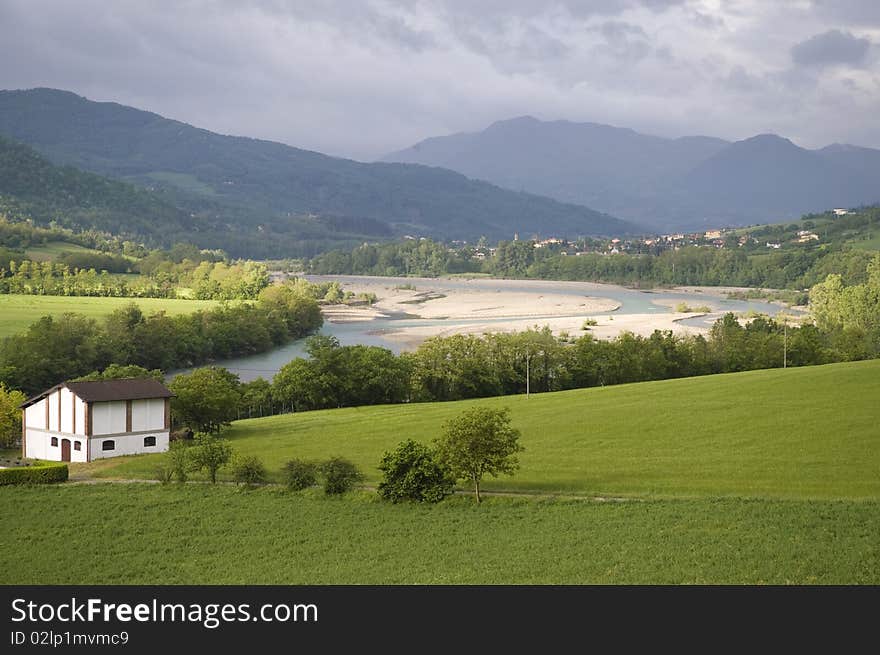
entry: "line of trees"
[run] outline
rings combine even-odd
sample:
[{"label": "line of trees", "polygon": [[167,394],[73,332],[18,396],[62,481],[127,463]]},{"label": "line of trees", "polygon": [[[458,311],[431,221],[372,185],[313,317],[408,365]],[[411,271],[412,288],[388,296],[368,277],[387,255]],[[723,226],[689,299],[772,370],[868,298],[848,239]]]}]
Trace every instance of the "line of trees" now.
[{"label": "line of trees", "polygon": [[147,316],[133,303],[112,313],[100,321],[75,313],[44,317],[30,326],[26,332],[5,338],[0,344],[0,383],[27,393],[35,393],[59,382],[106,368],[111,365],[136,365],[149,369],[167,370],[198,365],[215,360],[264,352],[317,330],[324,323],[315,297],[301,292],[302,283],[270,287],[263,291],[256,302],[246,302],[235,305],[224,304],[214,309],[171,317],[162,312]]},{"label": "line of trees", "polygon": [[126,279],[110,273],[127,271],[124,265],[113,265],[120,258],[130,269],[136,265],[122,257],[93,253],[71,253],[62,256],[59,262],[43,262],[10,260],[6,267],[0,267],[0,293],[41,295],[118,297],[141,297],[174,298],[178,296],[178,286],[190,287],[193,298],[218,300],[255,299],[270,283],[269,273],[264,265],[248,261],[231,263],[208,261],[193,262],[189,260],[169,267],[157,267],[149,274]]}]

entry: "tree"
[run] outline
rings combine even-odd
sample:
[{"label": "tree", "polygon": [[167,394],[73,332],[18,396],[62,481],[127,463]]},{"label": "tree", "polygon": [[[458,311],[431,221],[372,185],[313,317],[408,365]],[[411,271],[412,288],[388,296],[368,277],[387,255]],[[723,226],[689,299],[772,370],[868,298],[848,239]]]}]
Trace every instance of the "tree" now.
[{"label": "tree", "polygon": [[510,426],[510,408],[497,409],[486,407],[475,407],[446,422],[443,436],[436,440],[436,451],[439,462],[447,467],[456,479],[468,479],[473,483],[477,503],[481,502],[480,484],[484,475],[512,474],[520,467],[515,453],[525,450],[519,443],[520,431]]},{"label": "tree", "polygon": [[352,489],[355,484],[363,479],[363,475],[353,463],[346,459],[341,457],[334,457],[318,465],[318,469],[324,478],[324,490],[326,494],[342,494]]},{"label": "tree", "polygon": [[433,451],[429,447],[411,440],[399,444],[396,449],[385,453],[378,467],[383,473],[383,479],[378,486],[378,492],[381,497],[394,503],[406,500],[421,502],[439,502],[453,491],[454,481],[448,469],[437,462]]},{"label": "tree", "polygon": [[137,365],[128,365],[112,364],[102,371],[94,371],[86,375],[78,377],[73,381],[93,381],[134,378],[152,378],[159,382],[164,382],[164,375],[162,371],[158,369],[149,370]]},{"label": "tree", "polygon": [[177,440],[172,441],[166,455],[166,459],[167,469],[160,473],[162,481],[169,481],[176,476],[178,483],[185,483],[188,477],[188,473],[193,470],[193,460],[191,455],[190,448],[184,441]]},{"label": "tree", "polygon": [[27,400],[25,394],[17,390],[9,390],[0,382],[0,448],[14,448],[21,436],[22,426],[22,411],[19,406]]},{"label": "tree", "polygon": [[223,368],[211,367],[198,369],[189,374],[179,375],[167,385],[176,396],[172,399],[171,407],[176,420],[198,432],[217,433],[235,417],[239,403],[239,377]]},{"label": "tree", "polygon": [[195,445],[191,449],[192,462],[195,470],[207,469],[212,483],[216,483],[216,474],[219,469],[229,463],[232,456],[232,448],[228,442],[210,434],[202,433],[195,436]]}]

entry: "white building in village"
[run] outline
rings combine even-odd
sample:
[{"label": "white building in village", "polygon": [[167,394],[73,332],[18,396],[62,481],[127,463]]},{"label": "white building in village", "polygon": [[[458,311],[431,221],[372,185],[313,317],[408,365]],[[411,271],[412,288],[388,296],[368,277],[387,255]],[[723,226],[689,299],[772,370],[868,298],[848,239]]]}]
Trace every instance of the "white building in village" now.
[{"label": "white building in village", "polygon": [[170,430],[170,399],[173,395],[164,385],[153,379],[120,379],[112,380],[62,383],[28,400],[23,404],[22,449],[23,457],[57,461],[86,462],[102,458],[133,454],[162,452],[168,450]]}]

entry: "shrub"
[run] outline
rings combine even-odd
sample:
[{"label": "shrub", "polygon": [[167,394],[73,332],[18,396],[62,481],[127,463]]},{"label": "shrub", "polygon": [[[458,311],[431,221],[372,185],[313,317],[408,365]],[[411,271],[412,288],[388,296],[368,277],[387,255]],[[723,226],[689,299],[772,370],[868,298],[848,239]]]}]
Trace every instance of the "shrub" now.
[{"label": "shrub", "polygon": [[326,494],[342,494],[352,489],[355,484],[363,479],[363,475],[351,461],[341,457],[334,457],[319,465],[318,469],[324,478],[324,490]]},{"label": "shrub", "polygon": [[69,473],[68,465],[60,463],[41,462],[35,465],[14,467],[0,470],[0,485],[29,484],[46,484],[67,481]]},{"label": "shrub", "polygon": [[194,466],[189,448],[186,442],[180,440],[171,442],[165,458],[164,468],[169,468],[168,481],[175,477],[179,483],[185,483],[188,477],[188,473],[192,471]]},{"label": "shrub", "polygon": [[284,480],[289,490],[295,491],[302,490],[315,485],[317,481],[317,464],[298,459],[293,459],[286,462],[282,470]]},{"label": "shrub", "polygon": [[233,480],[237,483],[245,484],[247,486],[265,483],[267,476],[266,468],[258,457],[254,456],[242,456],[235,459],[232,470]]},{"label": "shrub", "polygon": [[175,471],[167,460],[160,463],[155,470],[155,479],[164,484],[168,484],[174,479]]},{"label": "shrub", "polygon": [[452,493],[454,482],[448,469],[438,463],[435,459],[433,451],[429,447],[411,440],[399,444],[396,450],[385,453],[378,467],[383,473],[383,479],[378,486],[378,493],[384,499],[395,503],[407,500],[422,502],[439,502]]},{"label": "shrub", "polygon": [[581,330],[588,330],[591,328],[589,327],[597,326],[598,324],[597,320],[593,319],[587,319],[583,322]]}]

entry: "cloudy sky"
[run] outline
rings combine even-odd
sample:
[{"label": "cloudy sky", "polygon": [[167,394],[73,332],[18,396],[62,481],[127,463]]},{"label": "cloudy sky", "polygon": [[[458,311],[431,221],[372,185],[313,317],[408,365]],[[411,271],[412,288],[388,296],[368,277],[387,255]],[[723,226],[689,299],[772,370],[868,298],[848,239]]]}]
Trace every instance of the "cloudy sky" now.
[{"label": "cloudy sky", "polygon": [[482,129],[494,121],[527,114],[540,118],[607,123],[665,136],[705,134],[738,140],[762,132],[777,132],[808,148],[844,142],[880,148],[880,0],[375,0],[150,0],[0,0],[0,89],[44,86],[67,89],[90,98],[129,104],[219,132],[265,138],[336,155],[369,160],[431,136]]}]

